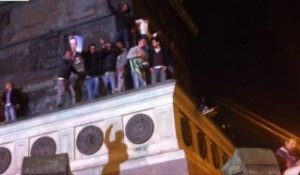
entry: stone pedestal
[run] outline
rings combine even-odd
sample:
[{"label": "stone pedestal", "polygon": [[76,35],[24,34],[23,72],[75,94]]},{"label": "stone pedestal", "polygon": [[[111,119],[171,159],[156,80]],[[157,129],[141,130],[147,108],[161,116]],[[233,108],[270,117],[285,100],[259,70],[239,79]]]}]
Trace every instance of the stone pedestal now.
[{"label": "stone pedestal", "polygon": [[57,155],[46,156],[32,157],[24,157],[23,161],[21,174],[24,175],[70,175],[72,174],[70,170],[68,155],[69,154],[61,154]]},{"label": "stone pedestal", "polygon": [[225,157],[230,156],[233,148],[231,144],[214,125],[199,112],[184,92],[177,86],[175,81],[171,80],[164,83],[148,86],[138,90],[132,90],[119,94],[113,95],[83,104],[79,104],[69,108],[28,119],[0,125],[0,148],[5,156],[1,156],[0,161],[7,163],[0,167],[0,171],[8,175],[13,175],[21,173],[23,157],[50,156],[64,153],[68,154],[71,170],[74,175],[97,174],[108,174],[114,171],[124,175],[141,174],[176,174],[180,175],[200,173],[205,174],[221,174],[220,168],[226,161]]},{"label": "stone pedestal", "polygon": [[233,175],[237,174],[246,175],[279,175],[281,174],[277,160],[274,154],[271,149],[257,148],[237,148],[234,154],[233,155],[224,166],[222,169],[224,175]]}]

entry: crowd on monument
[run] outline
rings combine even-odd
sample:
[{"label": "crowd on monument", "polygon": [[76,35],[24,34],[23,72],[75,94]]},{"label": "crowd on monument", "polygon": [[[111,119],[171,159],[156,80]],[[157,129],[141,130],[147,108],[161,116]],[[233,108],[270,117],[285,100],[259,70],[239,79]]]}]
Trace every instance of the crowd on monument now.
[{"label": "crowd on monument", "polygon": [[[82,44],[77,35],[68,35],[68,46],[63,55],[58,66],[58,71],[56,80],[57,84],[56,87],[57,91],[56,104],[58,109],[66,106],[65,93],[69,94],[71,103],[74,104],[79,101],[77,93],[81,94],[83,89],[85,89],[87,99],[90,100],[98,98],[105,95],[118,93],[127,89],[143,87],[147,85],[165,81],[169,77],[173,77],[174,70],[173,65],[173,60],[171,52],[167,48],[163,47],[161,42],[162,34],[158,32],[151,34],[149,29],[150,19],[134,19],[130,11],[130,7],[125,3],[121,4],[118,10],[107,0],[107,4],[115,20],[116,26],[116,32],[112,40],[100,38],[97,43],[89,43],[87,50],[82,49]],[[2,97],[2,103],[4,107],[4,111],[5,121],[12,121],[16,120],[16,112],[20,105],[19,101],[20,97],[13,87],[12,81],[5,84],[5,91]],[[78,93],[75,89],[80,89]],[[74,88],[75,85],[80,88]],[[98,44],[101,47],[97,48]]]},{"label": "crowd on monument", "polygon": [[[173,72],[171,54],[168,50],[161,46],[161,35],[156,33],[152,35],[149,31],[149,19],[133,19],[129,12],[129,6],[125,3],[121,5],[119,10],[115,9],[108,0],[108,6],[115,18],[116,26],[116,33],[113,41],[107,41],[101,37],[99,41],[100,48],[98,50],[96,43],[90,43],[87,50],[79,52],[77,48],[78,42],[76,36],[69,36],[70,49],[66,51],[59,67],[58,79],[57,84],[58,89],[57,98],[57,107],[63,107],[63,102],[62,98],[65,92],[69,92],[73,105],[76,101],[76,95],[70,79],[71,73],[77,74],[79,78],[84,76],[88,100],[92,100],[101,96],[100,92],[101,86],[105,89],[105,94],[114,94],[130,88],[137,88],[146,86],[148,84],[153,84],[160,81],[164,82],[167,78],[167,72]],[[138,31],[137,36],[132,36],[132,31],[135,27]],[[136,45],[131,44],[136,42]],[[129,74],[130,78],[127,78]],[[137,38],[133,41],[131,40]]]},{"label": "crowd on monument", "polygon": [[[111,12],[115,16],[116,30],[115,36],[111,42],[100,37],[98,43],[90,43],[86,50],[78,51],[78,37],[71,35],[68,38],[69,46],[60,60],[56,81],[57,96],[56,101],[57,108],[61,108],[65,107],[64,94],[69,93],[71,104],[75,104],[78,100],[76,98],[76,93],[72,80],[73,74],[77,75],[75,79],[81,90],[85,85],[87,99],[91,100],[99,98],[103,95],[116,94],[132,88],[135,89],[159,82],[166,81],[168,77],[174,77],[174,68],[172,55],[170,51],[162,46],[161,33],[158,32],[151,34],[149,30],[150,19],[136,19],[135,21],[130,13],[130,7],[125,3],[120,6],[120,9],[116,9],[111,5],[110,1],[106,1]],[[296,148],[296,139],[288,139],[275,153],[280,165],[281,170],[284,175],[291,175],[300,174],[300,161],[294,153]],[[5,91],[1,97],[1,103],[4,110],[5,122],[14,121],[17,119],[17,113],[21,106],[21,96],[14,86],[13,82],[9,81],[4,84]],[[204,115],[217,111],[218,107],[213,107],[209,108],[205,103],[205,97],[202,97],[198,107]],[[133,35],[133,29],[137,29],[138,35]],[[101,95],[101,89],[105,90]],[[100,44],[100,48],[96,47]]]}]

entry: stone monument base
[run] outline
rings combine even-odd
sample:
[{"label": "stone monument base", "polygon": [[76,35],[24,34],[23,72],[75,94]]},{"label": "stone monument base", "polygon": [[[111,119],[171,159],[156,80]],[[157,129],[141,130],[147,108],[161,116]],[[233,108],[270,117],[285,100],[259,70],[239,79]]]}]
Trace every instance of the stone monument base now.
[{"label": "stone monument base", "polygon": [[69,154],[59,154],[57,155],[46,156],[40,157],[24,157],[22,167],[22,175],[70,175],[72,174],[70,170],[68,155]]}]

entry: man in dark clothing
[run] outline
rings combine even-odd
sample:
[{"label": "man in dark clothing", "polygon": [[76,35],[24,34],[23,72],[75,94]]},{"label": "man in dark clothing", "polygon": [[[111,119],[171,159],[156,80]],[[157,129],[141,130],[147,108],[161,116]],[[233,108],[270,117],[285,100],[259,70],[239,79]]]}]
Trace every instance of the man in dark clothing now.
[{"label": "man in dark clothing", "polygon": [[120,49],[120,53],[117,58],[116,64],[117,80],[117,89],[116,87],[115,92],[120,92],[125,90],[125,86],[127,83],[126,84],[125,79],[127,72],[127,66],[128,62],[127,55],[128,52],[124,46],[124,44],[120,41],[116,43],[116,46]]},{"label": "man in dark clothing", "polygon": [[167,74],[166,73],[168,67],[170,63],[170,60],[168,52],[163,48],[161,47],[159,38],[154,38],[153,37],[152,42],[153,49],[150,50],[150,55],[149,59],[151,78],[151,84],[157,83],[158,79],[161,81],[165,81],[166,79]]},{"label": "man in dark clothing", "polygon": [[100,76],[102,72],[101,69],[101,59],[105,54],[105,52],[104,51],[100,52],[98,52],[97,53],[95,44],[90,44],[88,48],[90,49],[88,51],[84,51],[82,52],[82,56],[84,60],[84,67],[86,78],[86,86],[89,100],[100,97],[99,96]]},{"label": "man in dark clothing", "polygon": [[67,50],[59,66],[58,73],[57,87],[58,91],[57,96],[57,105],[60,109],[63,105],[63,99],[62,101],[63,96],[66,91],[70,94],[72,104],[75,104],[76,100],[75,96],[75,92],[74,89],[69,80],[72,72],[78,74],[76,75],[80,75],[80,73],[75,69],[73,65],[72,52],[71,50]]},{"label": "man in dark clothing", "polygon": [[4,107],[5,122],[11,121],[15,121],[17,117],[17,113],[16,112],[20,107],[20,96],[19,92],[15,89],[14,90],[14,86],[12,82],[6,82],[5,85],[5,91],[2,95],[2,104]]},{"label": "man in dark clothing", "polygon": [[121,5],[119,10],[116,10],[112,5],[110,1],[108,0],[107,3],[109,8],[111,12],[115,17],[116,29],[116,36],[114,42],[118,41],[122,41],[124,42],[127,49],[131,48],[130,47],[130,34],[132,27],[133,29],[134,23],[133,18],[131,14],[130,13],[130,6],[129,8],[128,4],[124,3]]},{"label": "man in dark clothing", "polygon": [[[117,84],[116,77],[116,66],[117,58],[120,53],[120,51],[116,46],[115,44],[110,44],[106,46],[107,54],[104,59],[103,62],[102,66],[103,72],[102,78],[106,89],[107,94],[114,93],[114,92],[117,87],[116,82]],[[111,88],[109,91],[109,83]]]}]

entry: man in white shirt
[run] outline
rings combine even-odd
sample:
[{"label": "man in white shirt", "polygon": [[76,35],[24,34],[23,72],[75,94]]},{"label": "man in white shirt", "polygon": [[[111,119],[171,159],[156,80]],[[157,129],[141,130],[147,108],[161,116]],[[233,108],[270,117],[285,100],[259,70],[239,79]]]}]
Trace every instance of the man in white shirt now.
[{"label": "man in white shirt", "polygon": [[148,37],[150,33],[149,30],[149,20],[147,19],[138,19],[136,20],[135,21],[136,25],[137,24],[139,31],[139,35],[140,35],[139,37],[149,38]]},{"label": "man in white shirt", "polygon": [[131,48],[128,53],[127,55],[127,59],[129,59],[130,68],[131,70],[131,74],[134,86],[135,89],[141,87],[146,86],[146,77],[144,68],[148,65],[148,63],[147,58],[148,60],[147,54],[143,48],[144,48],[146,44],[146,40],[144,38],[140,38],[138,42],[138,45]]}]

